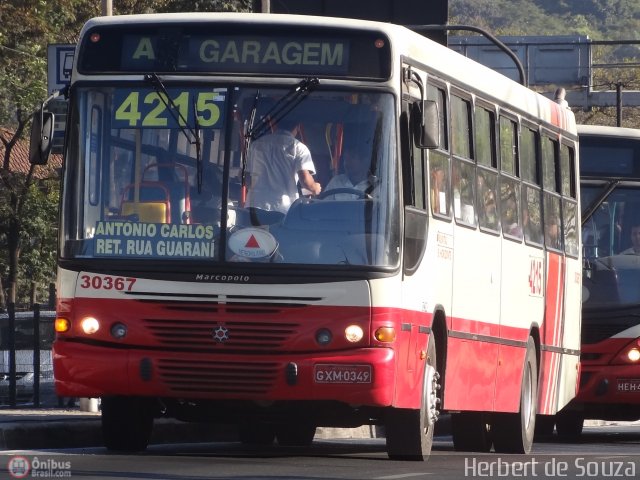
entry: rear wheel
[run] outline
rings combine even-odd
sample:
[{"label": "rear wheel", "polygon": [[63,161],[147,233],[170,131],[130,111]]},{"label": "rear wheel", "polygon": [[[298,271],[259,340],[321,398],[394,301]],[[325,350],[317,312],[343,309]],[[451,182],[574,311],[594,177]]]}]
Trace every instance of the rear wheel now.
[{"label": "rear wheel", "polygon": [[496,452],[507,453],[529,453],[533,443],[537,405],[537,367],[535,343],[530,336],[527,343],[520,393],[520,407],[518,413],[498,413],[494,415],[492,425],[494,448]]},{"label": "rear wheel", "polygon": [[454,447],[457,451],[480,452],[490,452],[492,445],[490,419],[487,413],[480,412],[462,412],[451,415],[451,422]]},{"label": "rear wheel", "polygon": [[440,401],[439,394],[439,375],[437,370],[435,338],[431,333],[427,349],[427,357],[425,367],[421,405],[421,409],[409,409],[391,408],[387,413],[385,420],[386,441],[387,451],[390,458],[396,460],[428,460],[432,447],[435,422],[439,413],[438,409]]},{"label": "rear wheel", "polygon": [[148,445],[152,431],[155,405],[152,400],[136,397],[103,397],[101,403],[102,414],[101,419],[104,445],[108,450],[124,452],[136,452],[145,450]]}]

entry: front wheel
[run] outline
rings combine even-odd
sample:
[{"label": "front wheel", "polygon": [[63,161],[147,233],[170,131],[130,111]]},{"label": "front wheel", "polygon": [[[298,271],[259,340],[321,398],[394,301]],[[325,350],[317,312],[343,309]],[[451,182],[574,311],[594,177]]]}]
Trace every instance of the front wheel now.
[{"label": "front wheel", "polygon": [[289,423],[277,425],[275,431],[276,439],[281,446],[294,446],[302,447],[311,445],[316,431],[316,427],[314,424],[302,422],[303,423]]},{"label": "front wheel", "polygon": [[439,375],[437,369],[435,337],[431,334],[429,339],[423,384],[421,409],[412,409],[390,408],[385,417],[386,445],[389,458],[396,460],[416,460],[420,461],[427,460],[431,452],[435,423],[439,414],[438,408],[440,403],[439,392]]},{"label": "front wheel", "polygon": [[136,452],[143,451],[147,448],[152,431],[154,415],[154,401],[144,398],[115,396],[117,397],[103,397],[101,403],[101,420],[104,445],[108,450],[122,452]]},{"label": "front wheel", "polygon": [[520,393],[520,407],[518,413],[498,413],[494,415],[492,426],[494,448],[497,453],[523,453],[528,454],[531,450],[534,438],[536,411],[537,413],[537,379],[538,375],[535,344],[530,336],[527,343]]}]

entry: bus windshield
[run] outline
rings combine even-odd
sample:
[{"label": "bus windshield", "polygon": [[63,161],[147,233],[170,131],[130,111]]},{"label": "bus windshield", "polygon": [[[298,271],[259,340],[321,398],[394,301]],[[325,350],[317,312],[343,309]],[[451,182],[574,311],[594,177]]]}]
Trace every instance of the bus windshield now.
[{"label": "bus windshield", "polygon": [[[590,178],[588,169],[581,183],[581,194],[583,207],[583,225],[582,234],[585,266],[583,282],[585,288],[583,298],[585,307],[601,307],[614,308],[640,304],[640,291],[638,287],[640,280],[640,191],[637,180],[620,176],[619,172],[608,178],[594,174]],[[592,154],[597,153],[597,149],[586,149],[581,145],[581,164],[598,164],[597,159],[591,158]],[[607,159],[606,165],[615,165],[611,156],[606,156],[606,150],[600,159]],[[585,138],[585,144],[590,142]]]},{"label": "bus windshield", "polygon": [[[71,99],[71,118],[66,159],[61,256],[68,259],[95,258],[208,262],[271,262],[295,264],[347,265],[395,267],[399,258],[399,204],[394,97],[388,93],[367,93],[316,88],[300,92],[300,84],[281,88],[230,85],[211,88],[198,84],[142,84],[76,88]],[[304,172],[311,173],[323,191],[315,196],[304,182]],[[357,176],[348,157],[358,157],[362,166]]]}]

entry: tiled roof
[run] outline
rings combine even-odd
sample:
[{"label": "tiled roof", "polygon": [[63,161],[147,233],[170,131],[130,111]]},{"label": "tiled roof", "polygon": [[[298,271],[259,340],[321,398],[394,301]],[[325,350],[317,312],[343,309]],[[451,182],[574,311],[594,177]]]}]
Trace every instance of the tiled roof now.
[{"label": "tiled roof", "polygon": [[[29,155],[29,141],[21,138],[16,144],[11,151],[10,166],[11,171],[27,174],[30,168]],[[48,165],[42,166],[36,166],[34,173],[34,177],[40,179],[52,177],[57,175],[62,165],[62,156],[55,154],[50,156]],[[8,129],[0,127],[0,135],[4,141],[10,141],[13,136],[14,132]],[[4,142],[0,142],[0,168],[2,168],[5,151],[5,146]]]}]

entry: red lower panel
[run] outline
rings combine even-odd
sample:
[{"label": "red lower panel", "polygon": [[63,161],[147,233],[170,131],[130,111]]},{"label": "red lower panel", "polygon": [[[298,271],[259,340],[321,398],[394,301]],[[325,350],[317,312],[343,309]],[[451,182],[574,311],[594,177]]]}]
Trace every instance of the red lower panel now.
[{"label": "red lower panel", "polygon": [[[339,400],[347,403],[377,406],[391,405],[394,396],[396,360],[392,349],[374,348],[330,355],[304,356],[291,354],[274,356],[250,355],[211,355],[162,351],[123,350],[85,345],[80,343],[59,341],[54,344],[54,367],[57,394],[62,396],[97,397],[110,394],[159,396],[163,397],[186,398],[275,400]],[[317,363],[324,365],[322,378],[315,379]],[[325,365],[355,365],[355,368],[330,368]],[[371,366],[370,377],[363,375],[364,365]],[[294,376],[291,364],[297,365]],[[327,380],[327,372],[332,372]]]}]

